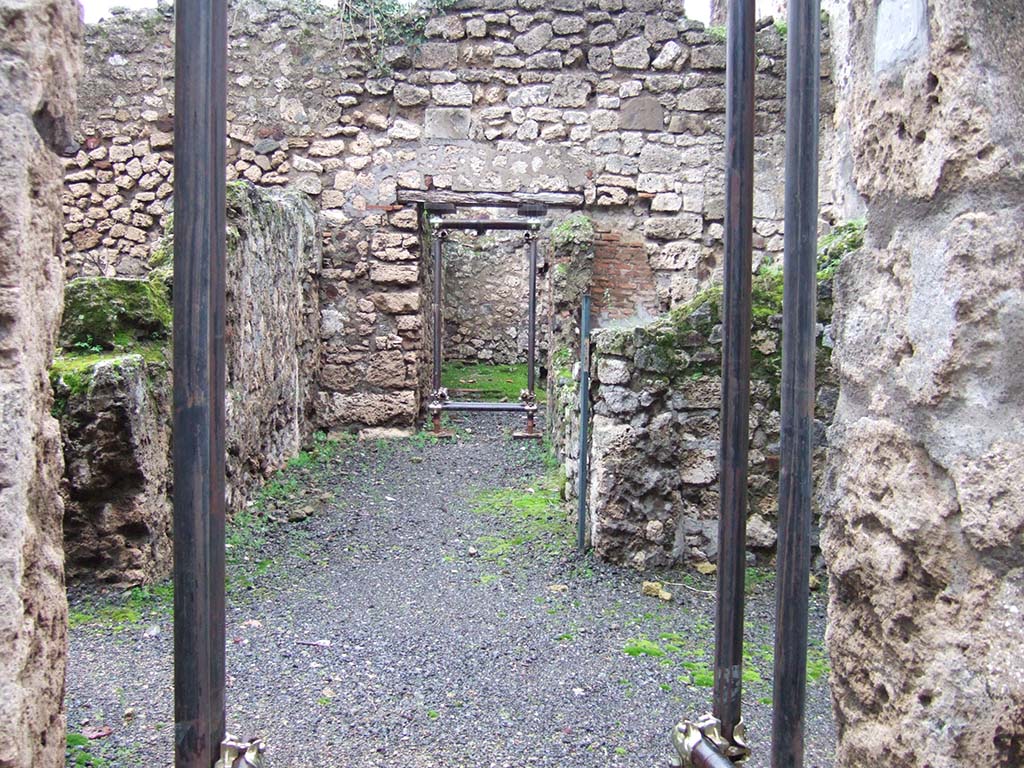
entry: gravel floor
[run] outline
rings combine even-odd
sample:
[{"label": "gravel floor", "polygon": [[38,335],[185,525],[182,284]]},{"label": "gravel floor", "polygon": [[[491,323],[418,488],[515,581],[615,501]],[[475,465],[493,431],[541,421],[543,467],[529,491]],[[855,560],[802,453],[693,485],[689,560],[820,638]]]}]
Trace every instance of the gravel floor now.
[{"label": "gravel floor", "polygon": [[[668,587],[676,595],[670,603],[641,595],[642,575],[575,555],[568,520],[516,529],[511,513],[480,513],[481,491],[537,488],[546,470],[538,446],[509,439],[509,418],[484,415],[460,421],[471,432],[440,446],[418,439],[345,445],[330,461],[290,471],[265,494],[278,515],[315,512],[301,521],[237,531],[230,540],[228,633],[228,729],[240,736],[260,735],[268,745],[267,764],[274,768],[367,767],[665,766],[669,755],[668,734],[677,719],[709,710],[714,608],[714,579],[676,571],[659,577],[689,586]],[[112,734],[69,750],[68,765],[163,766],[172,763],[172,629],[166,592],[136,599],[133,610],[118,612],[126,597],[72,589],[73,624],[67,686],[69,733],[109,726]],[[743,696],[755,767],[768,766],[773,585],[767,573],[751,582],[747,597],[747,649],[751,657]],[[829,707],[826,665],[820,651],[824,622],[824,597],[812,597],[812,656],[821,675],[808,686],[807,766],[831,767],[835,736]],[[648,639],[665,655],[634,655]]]}]

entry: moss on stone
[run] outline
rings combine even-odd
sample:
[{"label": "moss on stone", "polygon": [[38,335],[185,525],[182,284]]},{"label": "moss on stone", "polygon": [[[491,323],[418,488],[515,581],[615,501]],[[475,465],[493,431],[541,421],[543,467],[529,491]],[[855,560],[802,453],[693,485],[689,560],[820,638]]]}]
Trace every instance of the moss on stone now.
[{"label": "moss on stone", "polygon": [[834,227],[830,232],[819,239],[817,250],[818,281],[832,279],[843,257],[857,250],[863,246],[866,227],[866,219],[856,219]]},{"label": "moss on stone", "polygon": [[68,402],[71,397],[82,395],[88,392],[97,365],[104,363],[112,363],[116,366],[122,361],[126,364],[140,362],[147,365],[153,364],[167,369],[169,365],[168,352],[168,345],[161,341],[152,341],[144,343],[134,343],[127,349],[97,352],[64,352],[55,357],[50,368],[49,376],[54,395],[53,414],[58,417],[66,412]]},{"label": "moss on stone", "polygon": [[113,349],[129,340],[138,341],[169,338],[172,320],[168,288],[163,280],[155,278],[144,280],[122,278],[86,277],[70,281],[66,287],[64,313],[59,339],[61,347],[67,350],[94,351]]},{"label": "moss on stone", "polygon": [[590,249],[593,244],[595,234],[593,224],[590,218],[583,214],[578,213],[568,216],[551,230],[550,239],[552,247],[557,251],[568,251],[576,249]]}]

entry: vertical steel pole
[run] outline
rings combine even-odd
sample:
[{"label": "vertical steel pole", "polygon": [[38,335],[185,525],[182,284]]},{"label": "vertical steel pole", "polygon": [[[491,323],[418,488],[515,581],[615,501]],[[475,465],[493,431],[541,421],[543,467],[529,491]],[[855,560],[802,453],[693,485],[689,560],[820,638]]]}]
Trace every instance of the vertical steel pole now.
[{"label": "vertical steel pole", "polygon": [[578,497],[577,522],[577,547],[579,552],[584,552],[586,545],[587,498],[588,480],[588,455],[589,413],[590,408],[589,389],[591,298],[590,294],[584,294],[582,298],[580,330],[580,411],[577,492]]},{"label": "vertical steel pole", "polygon": [[529,255],[529,293],[528,316],[528,368],[527,387],[532,402],[535,389],[535,372],[536,362],[535,358],[536,338],[537,292],[537,264],[538,260],[537,241],[537,236],[535,232],[531,231],[526,233]]},{"label": "vertical steel pole", "polygon": [[211,340],[210,355],[211,379],[211,474],[209,590],[210,597],[211,715],[210,733],[214,744],[214,761],[218,756],[218,746],[226,734],[225,585],[226,460],[225,435],[226,366],[225,347],[226,303],[226,136],[227,0],[208,0],[210,4],[211,26],[210,126],[210,156],[209,174],[211,233]]},{"label": "vertical steel pole", "polygon": [[175,763],[178,768],[210,768],[216,760],[224,725],[223,470],[223,361],[225,214],[224,182],[225,144],[226,8],[223,0],[179,0],[176,6],[175,135],[174,341],[173,346],[174,383],[173,446],[174,472],[174,535]]},{"label": "vertical steel pole", "polygon": [[441,232],[435,232],[431,242],[434,274],[433,295],[433,370],[432,386],[435,394],[441,387],[442,347],[442,237]]},{"label": "vertical steel pole", "polygon": [[806,661],[809,588],[816,307],[816,245],[818,202],[818,166],[820,66],[820,0],[790,0],[788,14],[785,232],[780,462],[772,758],[772,768],[799,768],[803,765]]},{"label": "vertical steel pole", "polygon": [[720,449],[720,481],[718,595],[716,620],[715,675],[713,715],[721,721],[722,735],[732,743],[736,726],[741,722],[742,660],[749,417],[751,305],[751,259],[753,203],[753,149],[755,61],[754,50],[755,0],[732,0],[728,10],[726,110],[726,193],[722,391]]}]

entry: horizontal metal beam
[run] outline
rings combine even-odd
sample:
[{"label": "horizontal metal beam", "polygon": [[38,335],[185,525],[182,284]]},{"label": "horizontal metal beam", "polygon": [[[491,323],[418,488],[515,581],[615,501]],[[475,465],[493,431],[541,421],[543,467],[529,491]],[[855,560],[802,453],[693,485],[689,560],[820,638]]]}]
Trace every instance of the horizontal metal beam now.
[{"label": "horizontal metal beam", "polygon": [[454,220],[436,220],[435,227],[440,230],[534,230],[539,229],[541,222],[518,219],[491,219],[469,220]]},{"label": "horizontal metal beam", "polygon": [[545,205],[549,207],[568,208],[582,208],[585,203],[583,192],[539,192],[535,193],[513,192],[480,192],[441,190],[428,191],[399,188],[396,195],[396,201],[401,204],[420,203],[448,203],[465,207],[517,208],[524,203]]},{"label": "horizontal metal beam", "polygon": [[428,405],[428,410],[459,411],[525,412],[536,410],[536,406],[510,402],[506,403],[492,402],[462,401],[445,401],[437,404],[432,403]]}]

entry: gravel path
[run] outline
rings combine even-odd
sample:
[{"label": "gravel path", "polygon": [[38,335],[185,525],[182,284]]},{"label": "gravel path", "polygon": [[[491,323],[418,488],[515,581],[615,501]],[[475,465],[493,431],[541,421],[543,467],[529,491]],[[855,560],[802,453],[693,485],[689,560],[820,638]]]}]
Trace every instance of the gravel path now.
[{"label": "gravel path", "polygon": [[[538,445],[512,441],[506,434],[509,418],[478,416],[460,422],[472,432],[441,446],[420,439],[344,445],[330,460],[291,470],[264,493],[280,515],[314,513],[299,522],[238,529],[232,538],[227,636],[229,730],[241,736],[262,735],[268,746],[267,763],[274,768],[444,767],[613,766],[644,768],[667,765],[669,731],[678,718],[710,709],[714,602],[714,579],[677,571],[660,577],[689,587],[669,587],[676,597],[668,603],[641,594],[642,575],[576,556],[565,514],[537,515],[529,493],[492,493],[495,489],[540,490],[545,468]],[[73,590],[70,599],[77,626],[72,630],[67,692],[69,733],[109,725],[112,734],[69,751],[68,765],[167,766],[172,752],[172,630],[166,589],[132,599]],[[749,676],[743,695],[756,768],[767,766],[766,742],[769,737],[773,588],[769,574],[753,577],[747,597]],[[831,767],[834,739],[826,672],[809,685],[807,766]],[[824,623],[824,597],[812,596],[812,655],[818,672],[827,669],[819,651]]]}]

